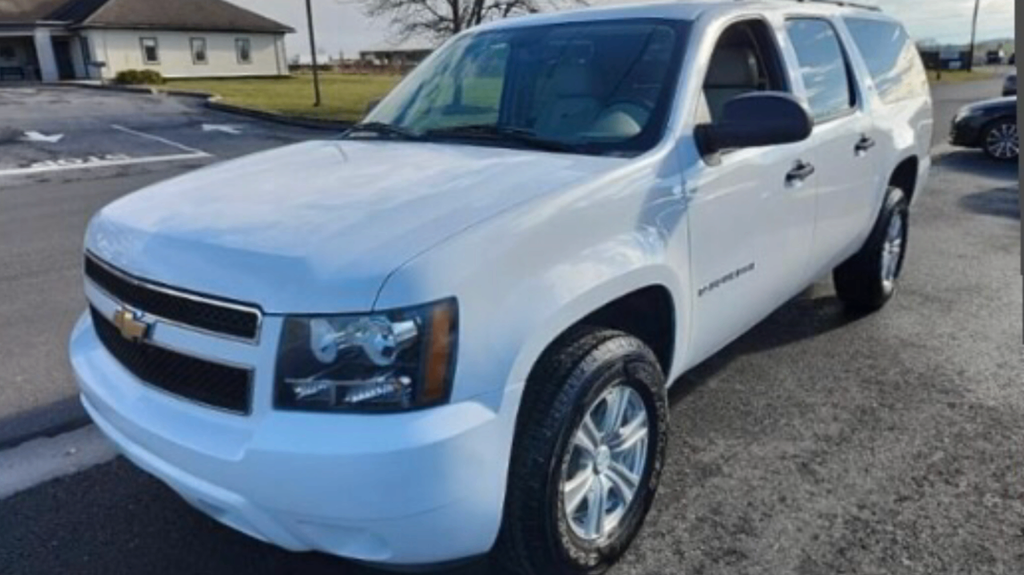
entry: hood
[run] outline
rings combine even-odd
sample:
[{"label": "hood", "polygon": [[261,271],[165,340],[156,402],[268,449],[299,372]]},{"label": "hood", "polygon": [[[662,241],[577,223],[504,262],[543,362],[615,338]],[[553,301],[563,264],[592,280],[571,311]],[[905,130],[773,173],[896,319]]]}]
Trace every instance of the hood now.
[{"label": "hood", "polygon": [[1000,109],[1016,109],[1017,96],[1008,96],[984,101],[969,105],[961,109],[961,115],[986,112],[986,111]]},{"label": "hood", "polygon": [[459,145],[370,141],[312,141],[215,165],[144,189],[112,203],[97,214],[87,231],[86,248],[103,260],[141,278],[200,293],[258,305],[267,313],[324,313],[370,311],[384,280],[397,267],[460,231],[520,203],[567,188],[621,166],[626,161],[621,159]]}]

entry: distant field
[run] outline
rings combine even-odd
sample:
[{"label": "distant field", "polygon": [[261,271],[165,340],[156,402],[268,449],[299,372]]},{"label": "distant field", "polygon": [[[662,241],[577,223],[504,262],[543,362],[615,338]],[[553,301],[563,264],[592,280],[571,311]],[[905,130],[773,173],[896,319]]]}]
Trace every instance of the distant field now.
[{"label": "distant field", "polygon": [[[234,79],[183,79],[167,80],[166,88],[215,93],[221,96],[229,104],[293,116],[349,121],[357,121],[363,117],[369,103],[384,97],[402,78],[397,76],[321,73],[322,107],[313,107],[314,97],[312,75],[305,73],[286,78]],[[993,79],[997,74],[990,70],[971,71],[942,71],[940,76],[936,71],[928,71],[929,80],[934,83],[958,83]],[[500,83],[482,80],[465,87],[465,99],[468,104],[494,104],[493,91],[500,90]],[[488,121],[494,111],[484,109],[480,121]]]},{"label": "distant field", "polygon": [[167,80],[166,88],[214,93],[223,97],[225,103],[294,116],[350,121],[356,121],[363,117],[369,103],[382,97],[399,82],[400,76],[363,75],[332,73],[321,73],[321,86],[323,106],[313,108],[314,96],[312,74],[300,74],[287,78],[233,79],[185,79]]},{"label": "distant field", "polygon": [[974,71],[958,70],[954,71],[950,70],[939,71],[928,71],[928,79],[933,83],[961,83],[988,80],[996,77],[998,74],[990,70],[978,70]]}]

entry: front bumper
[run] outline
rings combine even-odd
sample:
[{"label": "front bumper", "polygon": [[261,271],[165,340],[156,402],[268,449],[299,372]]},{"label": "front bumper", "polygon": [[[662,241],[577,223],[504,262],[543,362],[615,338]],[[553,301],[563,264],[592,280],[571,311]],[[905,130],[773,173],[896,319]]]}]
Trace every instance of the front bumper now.
[{"label": "front bumper", "polygon": [[187,402],[145,385],[120,365],[100,343],[87,313],[77,323],[70,340],[71,361],[85,407],[97,425],[133,463],[165,482],[192,505],[225,524],[254,537],[294,551],[314,550],[365,561],[401,565],[441,563],[486,553],[494,543],[500,525],[515,413],[521,387],[517,386],[493,396],[411,413],[388,415],[314,414],[273,411],[271,401],[272,369],[257,369],[256,400],[250,417],[224,413]]},{"label": "front bumper", "polygon": [[950,143],[955,146],[966,147],[971,148],[980,147],[982,143],[982,131],[987,119],[982,116],[958,116],[953,122],[950,133]]}]

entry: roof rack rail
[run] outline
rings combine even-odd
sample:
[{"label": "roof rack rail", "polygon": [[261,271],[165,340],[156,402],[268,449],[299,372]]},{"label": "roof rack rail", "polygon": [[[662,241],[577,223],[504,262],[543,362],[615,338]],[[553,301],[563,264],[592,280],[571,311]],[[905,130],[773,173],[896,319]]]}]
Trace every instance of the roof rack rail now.
[{"label": "roof rack rail", "polygon": [[844,0],[794,0],[803,3],[820,3],[836,5],[838,6],[855,8],[877,12],[883,12],[880,6]]}]

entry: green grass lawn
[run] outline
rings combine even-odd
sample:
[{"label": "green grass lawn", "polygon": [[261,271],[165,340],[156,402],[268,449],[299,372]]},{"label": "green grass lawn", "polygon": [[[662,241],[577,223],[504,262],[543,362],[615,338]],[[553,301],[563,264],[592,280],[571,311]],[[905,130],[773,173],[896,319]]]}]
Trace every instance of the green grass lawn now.
[{"label": "green grass lawn", "polygon": [[940,72],[931,70],[928,73],[929,81],[933,83],[949,84],[950,83],[962,83],[992,79],[996,77],[996,74],[990,71],[945,70]]},{"label": "green grass lawn", "polygon": [[362,118],[369,103],[382,97],[399,82],[400,76],[363,75],[332,73],[320,73],[323,106],[313,107],[314,94],[312,74],[299,74],[286,78],[232,79],[182,79],[168,80],[164,88],[214,93],[222,96],[224,103],[293,116],[350,121],[356,121]]},{"label": "green grass lawn", "polygon": [[[225,103],[292,116],[349,121],[357,121],[363,117],[369,103],[382,97],[398,83],[400,76],[367,75],[332,73],[321,73],[322,107],[313,107],[314,96],[312,74],[303,73],[284,78],[236,79],[176,79],[166,81],[165,88],[213,93],[222,96]],[[996,75],[988,71],[942,71],[940,80],[935,71],[928,71],[929,80],[934,83],[957,83],[991,79]],[[495,100],[489,96],[491,91],[500,89],[500,84],[481,83],[481,86],[467,86],[465,98],[469,104],[478,99],[492,105]]]}]

